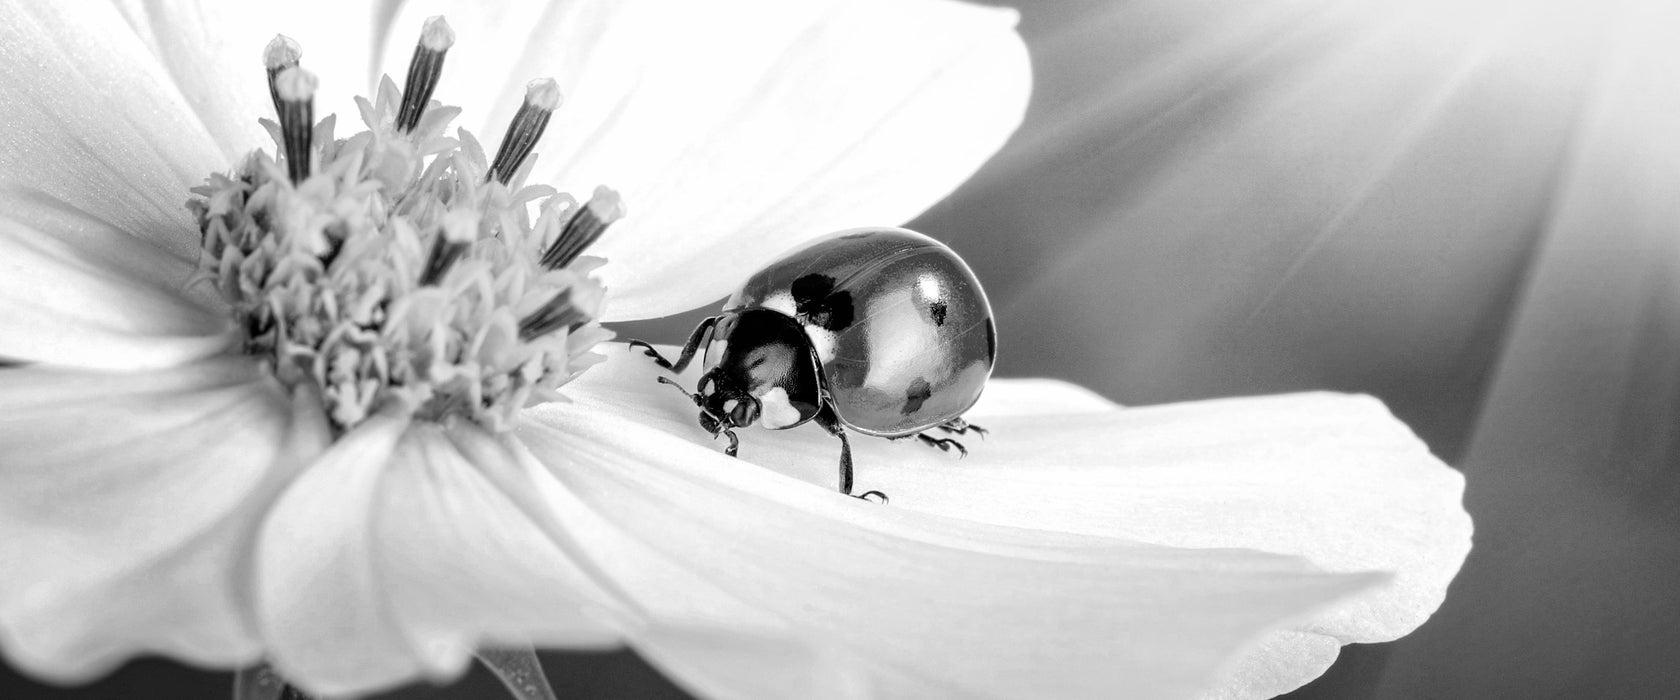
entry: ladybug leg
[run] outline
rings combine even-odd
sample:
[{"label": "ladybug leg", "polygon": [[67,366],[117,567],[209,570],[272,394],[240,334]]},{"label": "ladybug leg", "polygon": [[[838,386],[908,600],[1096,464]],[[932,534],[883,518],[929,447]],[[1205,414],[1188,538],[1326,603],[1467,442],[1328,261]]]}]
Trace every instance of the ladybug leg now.
[{"label": "ladybug leg", "polygon": [[725,451],[726,455],[733,457],[738,457],[739,439],[733,430],[726,429],[719,432],[723,435],[728,438],[730,444]]},{"label": "ladybug leg", "polygon": [[930,446],[935,447],[947,452],[954,448],[958,451],[960,457],[966,457],[968,453],[965,447],[960,443],[953,439],[945,438],[936,438],[923,434],[916,434],[917,439]]},{"label": "ladybug leg", "polygon": [[978,425],[968,423],[965,419],[958,417],[950,420],[936,427],[944,431],[955,434],[965,434],[969,432],[976,433],[983,438],[990,433],[989,431]]},{"label": "ladybug leg", "polygon": [[844,430],[836,421],[823,419],[828,416],[826,411],[818,416],[819,423],[832,435],[840,440],[842,446],[838,469],[839,489],[844,494],[851,495],[854,482],[854,469],[849,439]]},{"label": "ladybug leg", "polygon": [[707,335],[718,321],[720,317],[710,317],[702,321],[696,328],[680,352],[678,360],[674,363],[667,360],[647,342],[638,340],[632,340],[627,343],[633,347],[640,347],[644,349],[644,354],[653,359],[661,367],[676,373],[681,373],[692,360]]},{"label": "ladybug leg", "polygon": [[854,479],[853,461],[848,437],[843,426],[839,422],[831,407],[825,404],[823,408],[813,419],[828,432],[840,440],[842,447],[839,465],[839,489],[841,493],[863,500],[875,502],[871,497],[876,497],[882,505],[887,504],[889,499],[883,492],[871,490],[859,495],[852,495]]}]

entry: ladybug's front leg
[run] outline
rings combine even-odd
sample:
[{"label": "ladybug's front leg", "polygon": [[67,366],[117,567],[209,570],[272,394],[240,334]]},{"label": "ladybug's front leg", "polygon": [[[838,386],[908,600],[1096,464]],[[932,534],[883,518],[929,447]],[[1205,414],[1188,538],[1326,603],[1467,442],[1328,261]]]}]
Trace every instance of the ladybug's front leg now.
[{"label": "ladybug's front leg", "polygon": [[[839,489],[842,494],[852,495],[854,476],[853,464],[849,440],[843,427],[829,405],[825,404],[822,410],[813,419],[828,432],[839,439],[842,445],[839,467]],[[852,497],[868,501],[872,495],[878,497],[882,505],[887,504],[888,498],[883,492],[873,490]]]},{"label": "ladybug's front leg", "polygon": [[719,432],[729,440],[729,445],[725,451],[726,455],[732,457],[738,457],[739,439],[733,430],[728,429],[724,429]]},{"label": "ladybug's front leg", "polygon": [[702,321],[696,328],[681,351],[678,359],[674,364],[668,361],[649,343],[639,340],[631,340],[627,344],[634,347],[638,346],[645,349],[645,354],[653,359],[661,367],[676,373],[681,373],[691,361],[704,341],[705,337],[713,328],[720,317],[710,317]]}]

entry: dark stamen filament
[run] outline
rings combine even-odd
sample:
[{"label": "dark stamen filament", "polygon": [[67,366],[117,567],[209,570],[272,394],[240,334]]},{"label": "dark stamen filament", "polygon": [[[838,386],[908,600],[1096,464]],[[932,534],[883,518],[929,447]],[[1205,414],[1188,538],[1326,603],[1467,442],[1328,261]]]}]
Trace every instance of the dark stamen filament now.
[{"label": "dark stamen filament", "polygon": [[597,187],[589,202],[570,219],[541,259],[542,265],[549,269],[559,269],[571,263],[603,234],[607,228],[624,215],[624,206],[619,195],[608,187]]},{"label": "dark stamen filament", "polygon": [[529,155],[540,138],[560,98],[558,86],[552,79],[541,79],[529,84],[526,97],[510,125],[486,177],[506,185]]},{"label": "dark stamen filament", "polygon": [[301,184],[310,174],[311,147],[313,126],[313,97],[317,84],[316,77],[301,68],[293,67],[282,70],[275,80],[276,90],[279,99],[278,112],[289,176],[294,184]]},{"label": "dark stamen filament", "polygon": [[572,303],[571,290],[567,288],[562,290],[543,306],[519,322],[519,337],[524,341],[529,341],[564,327],[572,331],[590,321],[589,316]]},{"label": "dark stamen filament", "polygon": [[277,34],[264,50],[264,62],[267,72],[268,84],[272,101],[278,114],[281,109],[281,101],[276,84],[277,76],[285,69],[298,66],[302,50],[296,41],[286,36]]},{"label": "dark stamen filament", "polygon": [[403,93],[403,99],[395,126],[399,132],[410,132],[417,125],[437,85],[443,66],[446,54],[455,39],[454,33],[442,16],[435,16],[426,20],[421,37],[415,48]]}]

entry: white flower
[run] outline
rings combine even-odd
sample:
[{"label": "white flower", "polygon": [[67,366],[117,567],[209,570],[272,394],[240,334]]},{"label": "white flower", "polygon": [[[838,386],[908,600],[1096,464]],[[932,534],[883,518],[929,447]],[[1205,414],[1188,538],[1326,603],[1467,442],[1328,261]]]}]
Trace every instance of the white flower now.
[{"label": "white flower", "polygon": [[833,229],[906,220],[954,186],[1000,144],[1021,117],[1029,75],[1011,13],[948,3],[641,3],[399,8],[377,16],[333,4],[229,11],[221,6],[0,5],[0,70],[7,127],[0,144],[0,356],[27,364],[0,370],[0,646],[14,663],[51,679],[82,680],[146,651],[225,668],[267,659],[305,690],[340,695],[458,673],[479,645],[505,643],[594,648],[629,644],[691,690],[726,697],[994,695],[1260,696],[1293,688],[1323,671],[1343,642],[1388,640],[1414,629],[1437,606],[1468,548],[1469,521],[1457,503],[1463,483],[1373,399],[1323,394],[1123,410],[1061,382],[995,380],[970,416],[993,431],[963,462],[914,444],[857,439],[859,484],[893,494],[888,508],[834,494],[835,441],[814,429],[744,432],[741,461],[722,456],[693,424],[692,407],[655,384],[652,364],[620,347],[560,390],[567,399],[525,410],[512,432],[388,412],[331,420],[313,383],[284,386],[246,354],[220,297],[185,284],[200,253],[186,191],[266,142],[253,118],[271,113],[257,52],[275,31],[297,37],[319,82],[315,109],[346,115],[362,78],[405,72],[422,17],[447,13],[459,37],[436,92],[489,138],[511,119],[529,79],[552,74],[569,99],[554,115],[527,180],[577,192],[605,182],[621,190],[633,213],[598,243],[608,320],[656,316],[707,302],[794,243]]}]

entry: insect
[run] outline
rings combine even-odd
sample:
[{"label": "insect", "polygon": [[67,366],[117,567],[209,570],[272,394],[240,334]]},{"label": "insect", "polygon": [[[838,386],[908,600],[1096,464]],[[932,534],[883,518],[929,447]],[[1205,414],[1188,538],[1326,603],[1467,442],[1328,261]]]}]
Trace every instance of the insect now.
[{"label": "insect", "polygon": [[[728,437],[727,455],[736,456],[740,442],[733,430],[757,423],[781,431],[813,421],[840,440],[839,491],[852,494],[853,464],[847,429],[869,436],[896,439],[913,437],[925,444],[966,456],[967,450],[954,439],[925,434],[934,428],[952,434],[987,433],[960,416],[978,400],[995,362],[996,334],[989,303],[973,272],[950,248],[919,233],[894,227],[846,230],[818,240],[779,259],[747,280],[726,302],[720,314],[701,321],[672,364],[644,341],[631,341],[664,368],[680,373],[704,346],[704,372],[692,394],[667,376],[658,381],[677,387],[699,407],[699,425],[714,436]],[[856,497],[878,496],[884,504],[887,495],[872,490]]]}]

